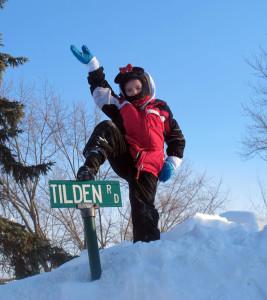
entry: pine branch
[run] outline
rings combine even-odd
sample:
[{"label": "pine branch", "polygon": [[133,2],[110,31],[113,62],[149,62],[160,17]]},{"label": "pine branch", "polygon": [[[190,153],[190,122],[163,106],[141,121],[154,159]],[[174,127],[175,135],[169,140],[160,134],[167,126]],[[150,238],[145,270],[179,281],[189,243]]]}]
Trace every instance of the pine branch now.
[{"label": "pine branch", "polygon": [[2,166],[2,170],[4,173],[11,174],[17,182],[23,183],[27,180],[32,180],[35,178],[39,177],[41,175],[46,175],[47,173],[51,168],[51,167],[54,163],[50,162],[46,164],[45,163],[37,165],[25,166],[21,163],[17,161],[9,148],[2,144],[0,144],[0,166]]},{"label": "pine branch", "polygon": [[8,54],[2,53],[0,53],[0,80],[2,80],[2,73],[3,73],[7,67],[11,67],[15,68],[29,61],[29,59],[24,57],[14,57]]},{"label": "pine branch", "polygon": [[0,0],[0,9],[3,9],[5,4],[8,0]]},{"label": "pine branch", "polygon": [[[7,67],[11,67],[15,68],[29,61],[29,59],[24,57],[14,57],[9,54],[3,53],[0,52],[0,82],[2,79],[3,73]],[[2,39],[1,37],[2,35],[0,32],[0,46],[5,46],[1,43]],[[1,4],[3,0],[0,0],[0,7],[1,9]]]},{"label": "pine branch", "polygon": [[9,141],[10,138],[14,138],[15,137],[19,134],[22,133],[22,130],[15,129],[11,129],[3,128],[5,129],[0,129],[0,143],[3,144],[7,141]]},{"label": "pine branch", "polygon": [[24,64],[25,63],[29,61],[29,59],[24,57],[14,57],[8,54],[1,53],[3,54],[1,54],[5,60],[6,67],[10,66],[14,68]]},{"label": "pine branch", "polygon": [[25,115],[23,111],[24,105],[23,105],[16,101],[9,101],[8,99],[4,98],[0,98],[0,125],[5,128],[9,127],[13,130],[15,130],[17,125],[21,118],[23,118]]}]

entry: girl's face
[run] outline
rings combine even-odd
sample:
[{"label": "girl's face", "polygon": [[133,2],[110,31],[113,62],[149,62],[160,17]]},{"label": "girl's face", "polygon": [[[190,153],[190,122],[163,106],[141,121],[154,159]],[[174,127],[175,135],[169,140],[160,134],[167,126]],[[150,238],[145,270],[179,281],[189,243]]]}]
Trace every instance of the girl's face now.
[{"label": "girl's face", "polygon": [[129,81],[125,84],[124,90],[125,88],[125,92],[127,96],[134,96],[138,94],[142,91],[142,82],[138,79],[133,79]]}]

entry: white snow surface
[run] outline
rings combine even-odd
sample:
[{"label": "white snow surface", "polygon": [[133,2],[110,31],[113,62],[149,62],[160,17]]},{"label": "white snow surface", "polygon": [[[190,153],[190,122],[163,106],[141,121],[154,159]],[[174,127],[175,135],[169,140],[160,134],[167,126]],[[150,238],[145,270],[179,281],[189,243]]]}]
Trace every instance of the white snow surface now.
[{"label": "white snow surface", "polygon": [[155,300],[159,299],[206,300],[213,299],[234,300],[239,299],[246,300],[267,299],[267,231],[266,220],[250,212],[226,212],[219,216],[211,215],[197,214],[168,232],[162,234],[161,240],[148,243],[139,243],[124,242],[119,245],[100,251],[102,274],[100,280],[90,281],[90,272],[87,251],[83,251],[79,257],[65,264],[53,271],[10,283],[0,287],[0,300],[34,300],[103,299],[128,299]]}]

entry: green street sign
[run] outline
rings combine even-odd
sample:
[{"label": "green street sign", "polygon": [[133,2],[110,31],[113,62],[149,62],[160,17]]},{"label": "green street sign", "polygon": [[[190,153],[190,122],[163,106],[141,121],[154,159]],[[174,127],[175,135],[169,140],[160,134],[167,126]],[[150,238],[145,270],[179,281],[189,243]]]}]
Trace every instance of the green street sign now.
[{"label": "green street sign", "polygon": [[50,199],[52,208],[75,208],[79,204],[93,205],[96,204],[100,207],[121,207],[122,205],[119,181],[79,181],[57,180],[49,180]]}]

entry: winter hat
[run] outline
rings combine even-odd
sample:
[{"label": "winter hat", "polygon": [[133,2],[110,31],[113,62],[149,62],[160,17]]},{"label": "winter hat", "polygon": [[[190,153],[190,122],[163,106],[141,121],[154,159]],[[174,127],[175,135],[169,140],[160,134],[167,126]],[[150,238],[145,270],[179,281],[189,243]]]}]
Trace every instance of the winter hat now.
[{"label": "winter hat", "polygon": [[[151,95],[154,94],[154,83],[150,75],[144,71],[144,69],[140,67],[134,67],[133,68],[131,64],[129,64],[124,68],[119,68],[120,72],[116,77],[114,81],[115,83],[119,84],[121,92],[123,96],[127,100],[131,102],[134,106],[138,107],[144,105],[147,101],[151,99]],[[127,96],[125,92],[125,84],[129,81],[134,79],[137,79],[141,81],[142,85],[142,89],[140,93],[134,96]]]}]

